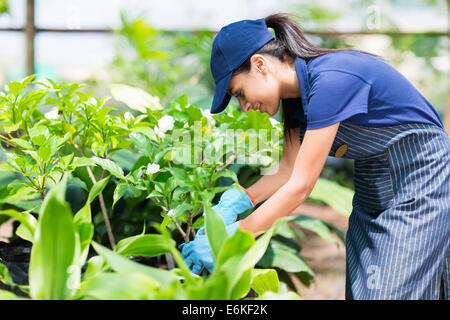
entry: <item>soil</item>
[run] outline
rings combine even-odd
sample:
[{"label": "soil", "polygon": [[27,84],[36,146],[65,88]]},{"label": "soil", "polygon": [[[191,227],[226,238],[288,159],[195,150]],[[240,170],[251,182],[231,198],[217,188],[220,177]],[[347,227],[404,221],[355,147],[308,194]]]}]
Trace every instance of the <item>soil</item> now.
[{"label": "soil", "polygon": [[[304,285],[296,278],[291,277],[296,286],[298,294],[305,300],[343,300],[345,297],[345,246],[340,242],[339,248],[336,244],[325,240],[319,237],[314,233],[304,230],[307,237],[305,241],[301,242],[302,248],[301,254],[315,273],[314,281],[309,288]],[[303,215],[320,219],[334,225],[346,233],[348,226],[348,218],[336,212],[332,209],[326,206],[315,205],[311,204],[303,204],[293,211],[293,215]],[[0,243],[4,242],[1,247],[5,247],[7,240],[6,238],[11,236],[13,228],[12,224],[13,219],[0,226]],[[153,266],[159,264],[164,265],[164,261],[155,261],[156,258],[134,257],[131,259],[141,263]],[[27,266],[16,262],[17,268],[12,276],[20,283],[24,280],[21,271],[25,271]],[[19,261],[24,263],[27,260],[24,256],[24,261]]]}]

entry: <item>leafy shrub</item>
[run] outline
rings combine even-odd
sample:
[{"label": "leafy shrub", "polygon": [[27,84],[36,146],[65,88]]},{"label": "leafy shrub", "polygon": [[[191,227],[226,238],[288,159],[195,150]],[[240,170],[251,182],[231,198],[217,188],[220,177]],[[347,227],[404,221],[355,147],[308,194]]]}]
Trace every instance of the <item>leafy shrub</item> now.
[{"label": "leafy shrub", "polygon": [[[137,286],[142,279],[151,288],[164,288],[162,292],[129,289],[123,298],[139,298],[131,293],[136,290],[145,298],[169,298],[217,297],[205,293],[219,285],[228,288],[217,295],[225,299],[243,297],[248,291],[253,278],[257,279],[254,290],[264,297],[263,285],[265,276],[276,282],[270,286],[272,292],[281,286],[273,271],[254,271],[254,266],[269,268],[275,267],[277,275],[293,289],[287,273],[293,273],[308,285],[314,274],[299,254],[300,248],[293,239],[301,239],[303,235],[295,225],[314,231],[324,238],[336,242],[331,233],[335,228],[318,220],[304,217],[291,218],[289,224],[280,223],[255,242],[247,233],[240,233],[229,239],[224,236],[219,221],[210,225],[209,230],[217,228],[225,248],[231,247],[224,256],[235,259],[233,263],[221,260],[221,245],[217,245],[216,256],[217,268],[209,277],[198,280],[188,272],[176,247],[176,243],[190,241],[206,218],[208,231],[208,215],[214,217],[215,213],[207,210],[217,195],[230,186],[218,183],[223,178],[239,183],[236,172],[229,168],[236,163],[256,168],[270,168],[280,156],[282,126],[270,120],[268,115],[253,111],[244,114],[231,105],[224,114],[212,116],[189,102],[186,95],[180,96],[164,109],[152,96],[147,96],[143,105],[130,100],[129,89],[116,91],[114,96],[128,104],[134,114],[113,115],[114,106],[107,106],[108,97],[100,99],[82,91],[83,85],[72,83],[57,84],[50,80],[42,82],[31,76],[19,82],[10,82],[0,100],[2,159],[6,162],[0,164],[0,170],[18,177],[0,188],[1,216],[13,217],[21,223],[15,234],[33,243],[30,265],[30,297],[35,298],[79,298],[88,297],[107,298],[112,291],[105,289],[103,282]],[[341,213],[350,213],[352,192],[329,181],[320,178],[310,198],[325,202]],[[126,258],[133,256],[162,256],[175,261],[178,267],[173,270],[148,269]],[[116,244],[116,229],[127,221],[139,226],[147,222],[156,228],[160,234],[138,234],[135,230],[119,233],[122,240]],[[78,277],[86,267],[80,289],[72,290],[65,285],[69,279],[67,267]],[[78,188],[83,194],[76,210],[65,200],[71,198],[70,186]],[[224,269],[237,267],[242,278],[224,278]],[[116,208],[124,200],[127,210],[115,224],[110,222],[117,217]],[[176,274],[183,277],[183,286],[196,285],[183,292]],[[52,275],[56,269],[44,262],[54,259],[60,275]],[[122,277],[130,270],[142,270],[140,275]],[[254,246],[259,248],[251,260],[248,255]],[[91,290],[103,292],[98,295],[86,294]],[[87,260],[92,253],[92,247],[98,255]],[[149,274],[155,275],[153,281],[144,277]],[[178,281],[160,283],[165,278]],[[104,241],[112,250],[106,250]]]}]

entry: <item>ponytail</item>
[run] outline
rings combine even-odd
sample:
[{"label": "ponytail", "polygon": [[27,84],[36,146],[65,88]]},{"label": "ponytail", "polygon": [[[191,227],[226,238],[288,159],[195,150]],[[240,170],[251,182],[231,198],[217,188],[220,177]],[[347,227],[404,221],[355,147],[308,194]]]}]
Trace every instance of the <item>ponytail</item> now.
[{"label": "ponytail", "polygon": [[[287,14],[277,13],[266,16],[265,20],[267,27],[273,29],[275,33],[275,39],[270,41],[253,54],[266,54],[277,58],[284,63],[288,57],[292,58],[299,57],[305,59],[311,59],[331,52],[350,51],[365,53],[375,56],[376,55],[360,50],[348,48],[331,49],[319,47],[309,42],[300,26],[292,19]],[[284,135],[290,138],[290,130],[292,126],[291,122],[287,119],[288,109],[283,100],[282,103],[282,121],[284,125]],[[251,66],[250,57],[239,67],[233,73],[233,75],[250,71]]]}]

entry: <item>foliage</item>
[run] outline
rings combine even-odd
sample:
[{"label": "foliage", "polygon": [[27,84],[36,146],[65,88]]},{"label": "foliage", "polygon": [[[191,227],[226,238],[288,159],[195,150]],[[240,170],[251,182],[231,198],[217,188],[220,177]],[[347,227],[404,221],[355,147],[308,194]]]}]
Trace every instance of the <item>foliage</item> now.
[{"label": "foliage", "polygon": [[[57,84],[50,80],[43,82],[31,76],[17,82],[10,82],[0,100],[1,137],[4,163],[0,164],[0,169],[19,176],[8,184],[1,186],[0,199],[1,209],[0,216],[14,217],[21,223],[15,234],[34,243],[30,264],[30,293],[33,298],[62,299],[74,297],[74,293],[62,284],[70,280],[63,271],[70,267],[76,279],[92,251],[90,244],[102,258],[92,256],[87,265],[85,286],[97,288],[106,280],[119,285],[128,282],[118,275],[101,273],[91,279],[91,274],[97,274],[101,258],[106,260],[115,272],[142,267],[124,258],[134,256],[156,256],[169,254],[181,269],[183,265],[175,245],[183,241],[187,242],[195,236],[195,230],[203,226],[205,218],[202,214],[220,193],[229,188],[229,183],[218,184],[220,179],[239,182],[235,171],[229,168],[237,162],[256,168],[269,168],[276,164],[281,152],[282,125],[270,120],[268,115],[253,111],[243,114],[232,104],[225,113],[212,116],[189,102],[186,95],[180,96],[164,108],[152,104],[136,106],[128,94],[121,96],[122,91],[116,92],[118,98],[131,106],[136,114],[112,115],[114,107],[105,105],[109,97],[100,99],[81,90],[83,86],[75,83]],[[266,276],[273,280],[273,272],[254,272],[250,270],[255,264],[265,268],[276,268],[278,274],[293,273],[306,283],[312,280],[313,272],[302,259],[298,242],[305,237],[296,226],[313,231],[323,238],[336,242],[331,235],[333,228],[316,219],[299,218],[273,229],[255,260],[253,265],[246,265],[242,270],[242,283],[211,274],[205,282],[205,286],[216,281],[229,288],[226,297],[238,298],[247,293],[251,275],[257,276],[260,293]],[[320,179],[311,195],[311,200],[324,202],[345,215],[349,215],[352,192],[334,183]],[[245,256],[255,242],[244,233],[227,240],[220,230],[212,234],[219,236],[214,251],[218,266],[233,264],[221,259],[222,246],[239,246],[239,250],[235,249],[227,251],[226,256],[238,260]],[[136,234],[135,229],[121,233],[115,231],[114,226],[126,222],[140,226],[148,222],[162,234]],[[65,185],[78,188],[81,192],[80,206],[76,210],[64,200],[71,197]],[[116,218],[115,208],[125,201],[126,210],[117,224],[110,224],[110,218]],[[149,289],[160,285],[137,276],[128,283],[148,282]],[[102,247],[106,241],[100,236],[102,229],[107,229],[108,241],[113,253]],[[200,285],[201,290],[193,289],[181,297],[200,295],[205,289]],[[187,283],[198,281],[180,271]],[[55,266],[44,267],[44,261],[54,261]],[[150,297],[160,297],[170,295],[164,291]],[[135,289],[146,297],[150,294],[132,287],[129,294]],[[220,228],[215,222],[208,229]],[[117,234],[121,240],[116,244]]]},{"label": "foliage", "polygon": [[[64,175],[59,184],[49,192],[41,209],[34,235],[29,271],[30,285],[20,287],[34,299],[205,299],[242,299],[254,287],[260,298],[264,298],[265,294],[270,293],[270,299],[281,293],[277,273],[269,269],[255,269],[255,265],[264,253],[272,235],[287,219],[280,220],[260,238],[256,242],[251,234],[240,230],[232,237],[228,237],[222,219],[212,210],[208,210],[206,216],[206,231],[209,240],[216,253],[215,257],[216,267],[209,277],[199,277],[191,274],[169,233],[162,226],[154,225],[161,235],[142,235],[122,240],[113,251],[91,240],[93,226],[90,220],[71,215],[70,208],[64,197],[68,175]],[[165,270],[141,265],[126,258],[124,247],[128,249],[128,254],[143,254],[137,242],[156,249],[144,253],[149,256],[169,252],[173,254],[178,267],[171,270]],[[83,248],[92,245],[98,255],[93,256],[88,262],[85,273],[80,267],[84,261]],[[0,265],[2,271],[0,281],[10,284],[14,284],[5,266]],[[14,294],[0,290],[0,298],[5,299],[19,299]],[[299,298],[296,294],[291,293],[289,298]]]},{"label": "foliage", "polygon": [[7,13],[9,10],[9,5],[7,0],[0,0],[0,15],[4,13]]}]

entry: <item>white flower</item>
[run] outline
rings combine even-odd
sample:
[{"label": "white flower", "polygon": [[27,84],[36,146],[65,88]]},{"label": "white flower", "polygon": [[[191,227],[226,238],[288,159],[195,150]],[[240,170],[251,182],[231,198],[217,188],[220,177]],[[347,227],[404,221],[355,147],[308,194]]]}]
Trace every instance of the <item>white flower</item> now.
[{"label": "white flower", "polygon": [[188,126],[188,122],[186,122],[184,126],[183,127],[183,128],[187,128]]},{"label": "white flower", "polygon": [[45,117],[48,119],[58,119],[58,110],[57,108],[53,108],[53,109],[46,113],[45,112]]},{"label": "white flower", "polygon": [[165,132],[173,129],[174,125],[174,118],[168,115],[164,115],[158,122],[158,126],[160,130],[162,133],[166,133]]},{"label": "white flower", "polygon": [[269,118],[270,122],[271,122],[272,126],[276,126],[277,125],[281,123],[275,119],[271,118]]},{"label": "white flower", "polygon": [[168,216],[172,217],[174,215],[174,211],[175,210],[171,209],[167,212],[167,216]]},{"label": "white flower", "polygon": [[159,126],[155,126],[154,130],[157,135],[162,139],[166,138],[165,137],[165,133],[162,130],[157,127]]},{"label": "white flower", "polygon": [[129,112],[126,112],[124,115],[124,119],[127,123],[128,122],[133,119],[133,115]]},{"label": "white flower", "polygon": [[214,126],[215,124],[215,120],[212,116],[210,112],[210,110],[202,110],[202,115],[207,118],[207,122],[209,126]]},{"label": "white flower", "polygon": [[151,174],[153,174],[159,171],[160,171],[160,165],[158,164],[149,163],[146,170],[146,173],[150,175]]}]

